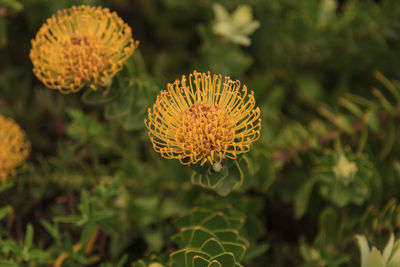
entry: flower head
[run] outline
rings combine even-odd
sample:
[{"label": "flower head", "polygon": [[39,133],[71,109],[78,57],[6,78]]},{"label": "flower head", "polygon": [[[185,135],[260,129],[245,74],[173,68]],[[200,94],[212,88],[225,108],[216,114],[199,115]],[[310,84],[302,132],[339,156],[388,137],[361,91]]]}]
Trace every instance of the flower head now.
[{"label": "flower head", "polygon": [[138,42],[133,40],[130,27],[115,13],[106,8],[81,5],[59,11],[46,21],[39,30],[36,36],[32,41],[32,46],[30,57],[34,66],[33,71],[37,77],[49,88],[58,90],[63,93],[77,92],[86,85],[95,90],[99,86],[104,87],[110,84],[111,78],[115,76],[122,68],[123,63],[130,57],[138,45]]},{"label": "flower head", "polygon": [[25,134],[19,126],[14,120],[6,118],[0,115],[0,182],[5,183],[9,177],[14,176],[16,172],[16,168],[25,161],[30,152],[30,143],[26,139]]},{"label": "flower head", "polygon": [[202,166],[208,161],[211,165],[225,158],[235,159],[238,154],[249,152],[251,143],[259,139],[261,124],[259,107],[255,107],[255,98],[252,90],[249,94],[246,86],[241,87],[239,81],[234,81],[227,77],[221,76],[195,72],[189,75],[188,82],[185,76],[171,84],[159,94],[153,108],[148,110],[148,118],[145,123],[155,150],[165,158],[172,158],[179,159],[182,164],[195,164],[199,162]]}]

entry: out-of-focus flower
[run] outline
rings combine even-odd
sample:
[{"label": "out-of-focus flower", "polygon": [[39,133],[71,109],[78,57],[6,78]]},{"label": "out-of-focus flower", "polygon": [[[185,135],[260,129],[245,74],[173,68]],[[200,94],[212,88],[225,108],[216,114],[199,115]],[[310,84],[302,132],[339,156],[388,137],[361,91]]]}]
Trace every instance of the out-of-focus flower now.
[{"label": "out-of-focus flower", "polygon": [[28,156],[30,152],[30,142],[26,140],[25,134],[23,131],[15,121],[9,118],[6,118],[0,115],[0,183],[5,183],[8,179],[16,174],[16,168],[24,162]]},{"label": "out-of-focus flower", "polygon": [[248,46],[252,43],[249,37],[256,29],[260,27],[260,22],[256,20],[253,20],[252,10],[251,7],[246,5],[240,6],[230,15],[226,9],[222,5],[218,4],[214,4],[213,7],[214,13],[216,18],[212,28],[214,33],[230,41],[241,45]]},{"label": "out-of-focus flower", "polygon": [[172,158],[179,159],[182,164],[195,164],[199,162],[202,166],[208,161],[211,165],[225,158],[237,159],[237,155],[250,151],[250,144],[259,139],[261,126],[260,109],[255,106],[255,100],[253,90],[249,94],[245,84],[240,91],[241,86],[239,81],[234,81],[227,77],[222,76],[195,72],[189,75],[189,80],[183,75],[181,80],[177,80],[172,84],[168,84],[167,89],[162,91],[158,96],[153,108],[148,110],[148,118],[145,123],[155,150],[165,158]]},{"label": "out-of-focus flower", "polygon": [[37,77],[49,88],[58,90],[63,93],[77,92],[86,85],[95,90],[99,87],[105,87],[111,84],[111,80],[122,68],[123,64],[132,54],[138,45],[138,41],[133,41],[131,29],[115,12],[110,12],[108,8],[86,6],[82,5],[59,11],[46,21],[39,30],[36,36],[32,41],[32,46],[30,57],[34,66],[33,71]]},{"label": "out-of-focus flower", "polygon": [[370,196],[370,182],[374,177],[373,166],[366,156],[360,153],[353,153],[349,147],[347,147],[338,151],[326,151],[324,156],[319,161],[317,166],[314,170],[314,174],[317,179],[321,195],[325,197],[341,207],[345,206],[351,203],[359,205],[363,204],[366,199]]}]

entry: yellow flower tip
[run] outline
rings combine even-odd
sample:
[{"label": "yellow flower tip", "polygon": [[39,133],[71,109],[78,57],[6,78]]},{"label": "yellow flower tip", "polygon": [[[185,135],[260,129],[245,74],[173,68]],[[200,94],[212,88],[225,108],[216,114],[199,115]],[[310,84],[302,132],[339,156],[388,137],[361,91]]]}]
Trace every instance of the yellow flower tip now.
[{"label": "yellow flower tip", "polygon": [[24,132],[14,120],[4,117],[0,114],[0,183],[5,183],[11,177],[15,176],[16,172],[16,168],[24,162],[28,156],[30,152],[31,147],[30,142],[26,140],[26,137]]},{"label": "yellow flower tip", "polygon": [[167,85],[167,89],[160,92],[152,109],[148,108],[148,119],[145,119],[145,124],[149,132],[150,139],[156,152],[160,153],[162,157],[177,159],[184,165],[199,163],[203,166],[207,161],[211,164],[220,163],[225,158],[236,159],[238,155],[249,151],[251,144],[259,139],[261,127],[260,110],[256,105],[253,91],[248,94],[246,85],[240,90],[240,82],[231,80],[228,76],[222,79],[222,75],[211,75],[210,72],[202,73],[195,71],[187,78],[183,75],[181,79]]},{"label": "yellow flower tip", "polygon": [[30,55],[33,65],[33,71],[39,80],[43,82],[46,87],[58,90],[62,93],[78,92],[86,85],[93,89],[108,86],[111,80],[122,68],[123,64],[132,54],[140,43],[132,38],[132,30],[115,12],[111,12],[108,8],[86,6],[82,5],[59,11],[46,21],[39,30],[35,38],[31,42],[32,46]]}]

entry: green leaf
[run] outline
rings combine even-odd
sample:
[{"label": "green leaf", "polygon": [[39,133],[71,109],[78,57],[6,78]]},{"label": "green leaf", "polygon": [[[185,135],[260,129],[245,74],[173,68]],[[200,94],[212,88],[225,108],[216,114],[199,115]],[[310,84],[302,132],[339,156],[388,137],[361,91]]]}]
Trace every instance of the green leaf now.
[{"label": "green leaf", "polygon": [[115,210],[107,209],[97,212],[95,212],[92,216],[91,220],[95,222],[101,221],[112,217],[115,216],[116,212]]},{"label": "green leaf", "polygon": [[87,245],[86,244],[89,240],[91,236],[95,230],[95,228],[94,224],[90,223],[87,223],[83,229],[80,239],[79,243],[83,246]]},{"label": "green leaf", "polygon": [[134,95],[134,92],[135,88],[134,87],[131,87],[124,89],[120,96],[111,103],[106,106],[105,112],[105,116],[109,119],[115,119],[120,117],[128,113],[132,103]]},{"label": "green leaf", "polygon": [[21,1],[13,0],[0,0],[0,6],[4,6],[13,9],[15,11],[21,11],[24,7]]},{"label": "green leaf", "polygon": [[180,266],[184,267],[186,264],[185,255],[186,249],[182,249],[182,250],[177,251],[170,254],[170,257],[176,265],[180,267]]},{"label": "green leaf", "polygon": [[118,90],[115,90],[115,88],[111,88],[108,93],[103,90],[96,90],[88,89],[83,93],[82,98],[83,102],[90,105],[99,105],[108,103],[113,100],[118,96]]},{"label": "green leaf", "polygon": [[294,200],[295,208],[295,217],[297,218],[301,218],[305,213],[307,209],[312,190],[316,182],[316,179],[308,179],[300,188],[296,193]]},{"label": "green leaf", "polygon": [[208,173],[204,175],[207,179],[207,181],[204,185],[208,188],[212,189],[216,187],[215,186],[229,175],[229,171],[228,168],[224,168],[219,172],[215,172],[214,170],[210,169]]},{"label": "green leaf", "polygon": [[233,254],[229,252],[225,252],[211,259],[211,260],[215,260],[219,262],[223,267],[234,267],[235,265],[235,261],[234,256]]},{"label": "green leaf", "polygon": [[224,247],[225,251],[233,253],[237,262],[240,262],[243,258],[245,254],[246,250],[246,246],[243,245],[238,243],[228,242],[222,242],[222,246]]},{"label": "green leaf", "polygon": [[262,244],[251,245],[247,250],[245,255],[244,256],[243,261],[246,262],[247,262],[265,253],[270,247],[270,245],[266,243],[260,243]]},{"label": "green leaf", "polygon": [[194,261],[195,258],[199,256],[204,258],[208,258],[209,256],[208,254],[202,251],[196,250],[192,250],[190,249],[185,252],[186,262],[186,263],[185,267],[193,267]]},{"label": "green leaf", "polygon": [[226,251],[224,249],[222,246],[216,239],[212,238],[211,238],[208,240],[202,245],[201,250],[206,253],[212,256],[216,256]]},{"label": "green leaf", "polygon": [[0,184],[0,193],[5,191],[11,188],[15,185],[15,182],[11,181],[3,184]]},{"label": "green leaf", "polygon": [[193,267],[207,267],[209,263],[210,262],[206,259],[200,256],[195,256],[193,259]]},{"label": "green leaf", "polygon": [[224,229],[222,230],[214,231],[214,233],[219,239],[220,240],[224,242],[234,242],[234,243],[238,242],[238,231],[229,229]]},{"label": "green leaf", "polygon": [[0,208],[0,220],[4,219],[8,213],[9,214],[12,215],[13,213],[12,211],[12,207],[8,205],[7,206]]},{"label": "green leaf", "polygon": [[28,250],[32,247],[33,239],[33,227],[30,223],[29,225],[28,223],[25,235],[24,249]]},{"label": "green leaf", "polygon": [[40,221],[41,225],[46,229],[53,238],[54,240],[59,241],[60,239],[60,237],[57,224],[54,225],[54,226],[50,224],[50,223],[43,219],[41,220]]},{"label": "green leaf", "polygon": [[166,199],[162,202],[160,210],[161,212],[160,216],[163,218],[167,218],[181,213],[186,210],[185,209],[181,204],[171,200],[172,199]]},{"label": "green leaf", "polygon": [[208,229],[212,230],[225,229],[229,227],[229,224],[226,218],[222,212],[217,212],[204,220],[202,223],[203,226]]},{"label": "green leaf", "polygon": [[232,176],[228,176],[223,180],[216,186],[215,190],[219,195],[223,196],[227,196],[234,188],[237,184],[237,182]]},{"label": "green leaf", "polygon": [[204,242],[211,238],[215,237],[212,232],[209,231],[199,227],[195,227],[193,230],[192,237],[190,241],[189,245],[196,248],[200,248]]},{"label": "green leaf", "polygon": [[86,190],[82,190],[81,193],[81,202],[80,207],[82,214],[88,218],[90,218],[91,213],[90,211],[90,207],[88,194]]},{"label": "green leaf", "polygon": [[74,215],[72,216],[65,217],[63,216],[55,217],[54,221],[56,222],[65,223],[70,223],[77,224],[81,222],[82,222],[82,218],[83,217]]},{"label": "green leaf", "polygon": [[372,131],[374,133],[378,133],[380,127],[379,120],[379,115],[377,110],[375,109],[371,109],[366,112],[364,116],[364,122],[365,120],[368,126]]}]

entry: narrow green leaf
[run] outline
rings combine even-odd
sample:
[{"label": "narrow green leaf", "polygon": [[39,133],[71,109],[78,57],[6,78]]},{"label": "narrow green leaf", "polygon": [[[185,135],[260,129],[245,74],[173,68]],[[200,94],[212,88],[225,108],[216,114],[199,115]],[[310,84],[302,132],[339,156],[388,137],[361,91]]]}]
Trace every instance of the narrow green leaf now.
[{"label": "narrow green leaf", "polygon": [[95,222],[96,222],[110,218],[114,216],[115,216],[116,213],[115,210],[107,209],[97,212],[95,212],[92,216],[91,220]]},{"label": "narrow green leaf", "polygon": [[5,191],[11,188],[15,185],[15,182],[11,181],[0,185],[0,193]]},{"label": "narrow green leaf", "polygon": [[81,193],[81,202],[80,207],[82,214],[88,218],[90,218],[90,207],[88,194],[86,190],[82,190]]},{"label": "narrow green leaf", "polygon": [[58,227],[56,223],[54,226],[50,224],[50,223],[43,219],[41,220],[40,221],[41,225],[44,227],[53,238],[55,240],[58,242],[60,240],[60,236],[58,231]]},{"label": "narrow green leaf", "polygon": [[55,222],[66,223],[71,223],[76,224],[82,221],[82,217],[80,216],[72,215],[74,216],[63,217],[65,216],[60,216],[55,218],[54,220]]},{"label": "narrow green leaf", "polygon": [[312,190],[316,182],[316,179],[311,178],[301,185],[300,189],[297,191],[294,199],[295,209],[295,217],[297,218],[301,218],[305,213],[307,209]]},{"label": "narrow green leaf", "polygon": [[29,225],[28,223],[25,235],[24,249],[30,250],[29,249],[32,247],[34,230],[33,231],[33,227],[30,223]]},{"label": "narrow green leaf", "polygon": [[12,213],[12,207],[8,205],[7,206],[0,208],[0,220],[4,219],[8,213],[9,214],[11,215]]},{"label": "narrow green leaf", "polygon": [[120,260],[119,261],[116,267],[121,267],[125,266],[125,265],[129,258],[127,254],[124,254]]},{"label": "narrow green leaf", "polygon": [[94,224],[90,223],[87,223],[83,229],[80,239],[79,243],[80,243],[82,247],[85,246],[88,241],[93,233],[93,232],[95,229],[95,228]]},{"label": "narrow green leaf", "polygon": [[21,1],[13,0],[0,0],[0,6],[5,6],[14,10],[15,11],[21,11],[23,8],[24,7]]}]

